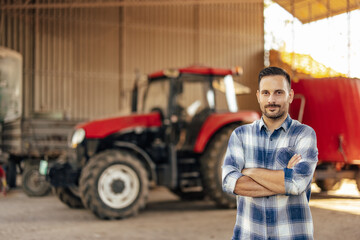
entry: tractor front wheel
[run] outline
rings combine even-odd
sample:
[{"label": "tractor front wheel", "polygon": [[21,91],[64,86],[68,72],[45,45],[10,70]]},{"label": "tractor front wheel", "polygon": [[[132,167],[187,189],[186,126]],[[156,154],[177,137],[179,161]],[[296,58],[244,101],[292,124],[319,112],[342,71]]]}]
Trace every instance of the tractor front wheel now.
[{"label": "tractor front wheel", "polygon": [[107,150],[92,157],[82,171],[80,179],[80,192],[83,203],[88,208],[97,216],[102,219],[118,219],[136,215],[141,208],[145,207],[149,189],[147,174],[145,169],[139,160],[132,154],[128,152],[119,150]]},{"label": "tractor front wheel", "polygon": [[60,201],[71,208],[77,209],[84,208],[84,206],[79,195],[78,188],[75,189],[75,187],[70,188],[68,187],[55,187],[54,190],[55,193],[60,200]]},{"label": "tractor front wheel", "polygon": [[230,135],[237,125],[231,125],[218,132],[214,137],[210,143],[207,147],[205,152],[200,160],[201,166],[201,172],[202,174],[205,193],[213,200],[214,200],[219,207],[230,208],[236,208],[236,199],[235,195],[231,195],[226,193],[222,190],[222,173],[221,169],[226,151]]}]

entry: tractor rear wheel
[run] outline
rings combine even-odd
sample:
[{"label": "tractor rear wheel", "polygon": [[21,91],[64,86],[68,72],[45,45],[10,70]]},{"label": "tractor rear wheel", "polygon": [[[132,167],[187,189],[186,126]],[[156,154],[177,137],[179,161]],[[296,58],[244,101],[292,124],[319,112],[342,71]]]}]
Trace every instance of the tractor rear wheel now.
[{"label": "tractor rear wheel", "polygon": [[78,194],[78,189],[65,187],[55,187],[54,190],[55,193],[60,200],[62,202],[71,208],[77,209],[82,208],[84,208],[84,206]]},{"label": "tractor rear wheel", "polygon": [[221,166],[222,166],[227,147],[229,138],[232,132],[239,125],[231,125],[218,132],[214,137],[210,143],[207,147],[205,152],[200,159],[201,167],[201,174],[202,174],[205,193],[213,200],[214,200],[219,207],[228,208],[236,208],[236,196],[226,193],[222,189],[222,175]]},{"label": "tractor rear wheel", "polygon": [[108,150],[96,155],[90,159],[87,165],[83,169],[80,178],[80,190],[81,198],[85,206],[91,210],[96,216],[102,219],[118,219],[136,215],[140,209],[144,208],[147,200],[149,188],[147,173],[144,167],[136,157],[127,151],[115,150]]}]

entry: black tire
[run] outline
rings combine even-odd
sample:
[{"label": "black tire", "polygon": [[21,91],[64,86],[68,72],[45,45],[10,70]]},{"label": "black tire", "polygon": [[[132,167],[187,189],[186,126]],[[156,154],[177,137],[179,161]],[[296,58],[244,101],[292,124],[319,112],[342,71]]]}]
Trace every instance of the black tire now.
[{"label": "black tire", "polygon": [[119,150],[107,150],[96,155],[90,159],[87,165],[83,169],[80,178],[80,190],[81,198],[85,207],[89,208],[96,216],[102,219],[118,219],[133,216],[137,214],[139,210],[145,207],[149,190],[149,183],[146,171],[142,164],[135,156],[128,152]]},{"label": "black tire", "polygon": [[45,176],[40,175],[39,170],[39,166],[35,165],[30,165],[25,168],[25,169],[22,175],[22,186],[23,190],[26,194],[27,195],[33,197],[39,197],[47,195],[51,190],[51,186],[49,182],[46,181]]},{"label": "black tire", "polygon": [[222,175],[221,168],[228,144],[229,138],[232,132],[239,125],[230,125],[222,130],[214,136],[210,143],[207,147],[204,154],[200,157],[201,168],[201,172],[203,180],[204,188],[206,195],[210,197],[210,199],[214,200],[219,207],[226,208],[236,208],[236,199],[235,195],[228,194],[222,190]]},{"label": "black tire", "polygon": [[358,175],[355,180],[356,180],[356,183],[358,191],[360,192],[360,176]]},{"label": "black tire", "polygon": [[333,190],[334,191],[340,189],[341,185],[341,181],[334,178],[326,178],[328,179],[317,180],[315,181],[317,185],[321,190],[322,191],[329,191]]},{"label": "black tire", "polygon": [[78,195],[73,192],[76,191],[66,187],[54,187],[54,191],[57,196],[60,200],[62,202],[66,205],[71,208],[78,209],[84,208],[84,206],[81,199]]},{"label": "black tire", "polygon": [[10,159],[9,159],[7,167],[6,175],[7,183],[10,188],[15,188],[16,186],[16,179],[17,173],[16,166],[16,162]]}]

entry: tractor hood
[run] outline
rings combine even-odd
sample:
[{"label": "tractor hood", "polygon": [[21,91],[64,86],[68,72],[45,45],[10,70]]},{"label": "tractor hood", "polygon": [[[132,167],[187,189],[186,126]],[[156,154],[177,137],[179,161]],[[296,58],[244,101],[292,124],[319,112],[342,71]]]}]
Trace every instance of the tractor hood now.
[{"label": "tractor hood", "polygon": [[161,118],[159,113],[155,112],[156,113],[142,114],[135,114],[127,116],[116,117],[114,118],[102,119],[88,122],[80,124],[76,126],[77,129],[81,128],[85,130],[85,138],[104,138],[114,133],[126,130],[134,129],[139,127],[142,128],[157,127],[161,126]]}]

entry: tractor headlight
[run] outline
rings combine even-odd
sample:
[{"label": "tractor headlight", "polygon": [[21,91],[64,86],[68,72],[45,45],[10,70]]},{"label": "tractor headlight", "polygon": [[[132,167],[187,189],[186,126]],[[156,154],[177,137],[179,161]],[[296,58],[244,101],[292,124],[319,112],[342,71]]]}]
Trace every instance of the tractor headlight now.
[{"label": "tractor headlight", "polygon": [[76,130],[73,135],[71,140],[71,144],[72,148],[76,148],[78,144],[79,144],[84,140],[85,136],[85,130],[81,128],[80,128]]}]

